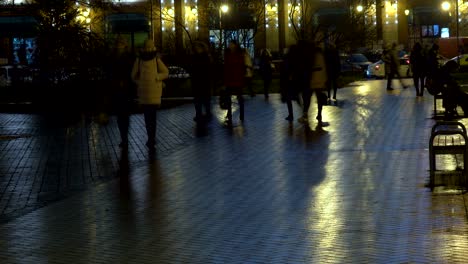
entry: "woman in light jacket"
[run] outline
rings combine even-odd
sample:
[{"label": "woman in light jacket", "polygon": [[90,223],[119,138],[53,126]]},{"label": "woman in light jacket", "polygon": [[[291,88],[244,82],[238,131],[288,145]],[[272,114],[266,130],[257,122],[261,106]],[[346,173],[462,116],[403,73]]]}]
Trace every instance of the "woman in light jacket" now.
[{"label": "woman in light jacket", "polygon": [[327,70],[324,53],[322,49],[316,46],[313,53],[313,62],[311,70],[310,87],[313,93],[314,91],[316,96],[318,107],[318,112],[316,118],[320,125],[322,122],[322,111],[323,105],[327,103],[327,95],[323,92],[327,89],[327,85],[328,77]]},{"label": "woman in light jacket", "polygon": [[156,141],[156,113],[161,103],[161,99],[163,84],[163,80],[167,79],[169,72],[167,68],[160,58],[157,57],[156,50],[153,40],[147,39],[144,43],[144,47],[139,56],[134,63],[132,70],[132,78],[137,84],[137,89],[138,101],[143,110],[148,139],[146,144],[149,149],[154,149]]}]

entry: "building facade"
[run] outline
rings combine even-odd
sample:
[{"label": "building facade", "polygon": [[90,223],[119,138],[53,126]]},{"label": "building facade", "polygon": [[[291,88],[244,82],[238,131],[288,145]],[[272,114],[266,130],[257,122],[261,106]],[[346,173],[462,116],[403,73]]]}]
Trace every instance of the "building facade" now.
[{"label": "building facade", "polygon": [[[316,38],[320,36],[327,41],[332,34],[343,35],[361,27],[365,34],[357,37],[366,39],[355,44],[377,49],[384,44],[395,42],[409,48],[416,42],[433,43],[440,37],[454,37],[458,26],[458,36],[466,36],[467,4],[464,0],[448,0],[452,5],[446,10],[441,10],[442,0],[396,0],[392,1],[378,0],[91,0],[76,2],[80,11],[77,18],[91,30],[111,38],[118,36],[127,38],[133,49],[137,49],[147,37],[153,38],[159,49],[169,54],[185,54],[194,39],[209,41],[213,47],[221,48],[231,39],[237,40],[253,54],[258,50],[268,48],[274,53],[281,53],[286,48],[301,38]],[[27,0],[2,0],[0,12],[0,63],[18,63],[25,58],[19,58],[25,48],[29,60],[34,49],[35,19],[26,12]],[[458,3],[458,16],[453,3]]]}]

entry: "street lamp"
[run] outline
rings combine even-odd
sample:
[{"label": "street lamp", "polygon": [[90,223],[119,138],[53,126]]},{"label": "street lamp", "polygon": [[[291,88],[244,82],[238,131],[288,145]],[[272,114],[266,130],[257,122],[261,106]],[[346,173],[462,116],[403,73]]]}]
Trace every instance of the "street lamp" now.
[{"label": "street lamp", "polygon": [[229,10],[229,6],[225,4],[224,4],[219,7],[219,19],[220,37],[220,48],[222,52],[223,46],[223,38],[222,21],[222,15],[223,13],[227,13]]},{"label": "street lamp", "polygon": [[356,9],[358,13],[359,12],[362,12],[363,10],[363,6],[362,5],[358,5]]},{"label": "street lamp", "polygon": [[[456,23],[456,37],[457,49],[458,55],[460,55],[460,51],[459,36],[459,7],[458,0],[454,0],[455,2]],[[445,11],[451,10],[450,9],[451,5],[450,2],[446,1],[444,1],[441,5],[442,9]],[[459,61],[460,56],[457,56],[458,60],[457,58],[458,66],[460,62]]]}]

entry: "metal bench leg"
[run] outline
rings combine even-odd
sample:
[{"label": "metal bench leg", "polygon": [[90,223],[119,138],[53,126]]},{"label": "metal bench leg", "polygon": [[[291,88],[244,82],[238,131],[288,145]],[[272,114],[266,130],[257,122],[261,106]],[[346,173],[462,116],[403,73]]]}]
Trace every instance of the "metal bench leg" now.
[{"label": "metal bench leg", "polygon": [[429,154],[430,170],[430,179],[429,186],[431,189],[432,190],[434,189],[435,181],[435,155],[433,152],[431,146],[430,148]]}]

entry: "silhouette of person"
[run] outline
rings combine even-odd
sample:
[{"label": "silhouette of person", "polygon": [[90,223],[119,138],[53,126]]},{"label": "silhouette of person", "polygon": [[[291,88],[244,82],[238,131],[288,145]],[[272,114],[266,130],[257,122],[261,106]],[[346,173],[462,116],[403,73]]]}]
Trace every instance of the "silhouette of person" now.
[{"label": "silhouette of person", "polygon": [[110,80],[113,88],[112,101],[112,106],[113,110],[117,116],[117,122],[121,140],[120,147],[128,147],[128,138],[129,120],[132,102],[135,96],[133,91],[134,89],[134,85],[131,78],[131,73],[134,59],[129,49],[128,43],[122,38],[118,38],[116,41],[115,49],[112,55],[110,63]]},{"label": "silhouette of person", "polygon": [[264,87],[264,93],[265,99],[268,99],[269,95],[269,91],[272,80],[272,75],[273,71],[272,64],[272,56],[269,50],[267,49],[263,49],[261,53],[260,60],[260,71],[262,76]]},{"label": "silhouette of person", "polygon": [[297,72],[295,72],[295,67],[299,58],[298,50],[296,45],[291,45],[288,50],[284,57],[280,73],[280,84],[282,99],[287,105],[288,115],[285,119],[291,122],[294,120],[293,106],[292,104],[293,100],[298,100],[298,86],[299,88]]},{"label": "silhouette of person", "polygon": [[337,80],[340,74],[341,70],[341,64],[338,50],[336,49],[335,45],[331,44],[329,44],[327,48],[325,50],[325,57],[327,68],[328,80],[327,84],[328,96],[328,100],[332,100],[331,94],[332,89],[333,91],[333,100],[337,101],[336,100],[337,86]]},{"label": "silhouette of person", "polygon": [[143,110],[148,140],[147,140],[146,145],[150,150],[154,150],[156,142],[156,126],[157,110],[161,103],[161,99],[163,84],[163,80],[167,79],[169,73],[168,69],[163,62],[157,55],[153,40],[149,39],[145,39],[144,46],[139,56],[135,61],[132,70],[132,78],[137,84],[137,89],[138,101],[141,105]]},{"label": "silhouette of person", "polygon": [[384,56],[383,59],[385,63],[385,68],[387,75],[387,90],[394,90],[392,87],[392,82],[396,75],[399,79],[401,83],[404,88],[408,88],[401,82],[401,77],[399,73],[399,65],[400,67],[397,48],[396,50],[397,44],[393,43],[390,49],[386,51]]},{"label": "silhouette of person", "polygon": [[245,74],[246,70],[245,63],[245,54],[236,41],[231,41],[228,48],[225,50],[224,59],[224,83],[227,90],[228,96],[228,107],[227,118],[226,122],[228,126],[232,126],[232,108],[231,95],[236,94],[238,99],[240,115],[240,120],[243,121],[244,119],[244,100],[242,94],[242,90],[245,84]]},{"label": "silhouette of person", "polygon": [[310,106],[312,91],[310,87],[311,76],[312,70],[314,45],[310,43],[303,41],[299,41],[297,45],[298,53],[297,52],[298,57],[294,59],[293,66],[293,70],[296,76],[294,78],[298,87],[298,89],[301,93],[303,108],[303,115],[297,120],[301,123],[308,124],[308,110]]},{"label": "silhouette of person", "polygon": [[414,85],[416,90],[416,96],[423,96],[424,90],[425,67],[426,63],[426,59],[423,54],[422,46],[418,41],[413,47],[410,57],[410,63],[413,76]]},{"label": "silhouette of person", "polygon": [[[194,97],[194,102],[196,114],[193,121],[199,122],[211,119],[212,115],[211,110],[211,93],[212,85],[213,63],[212,57],[210,55],[207,44],[197,40],[194,44],[194,54],[192,55],[191,66],[191,83],[193,91]],[[206,115],[203,117],[203,108],[204,106]]]}]

